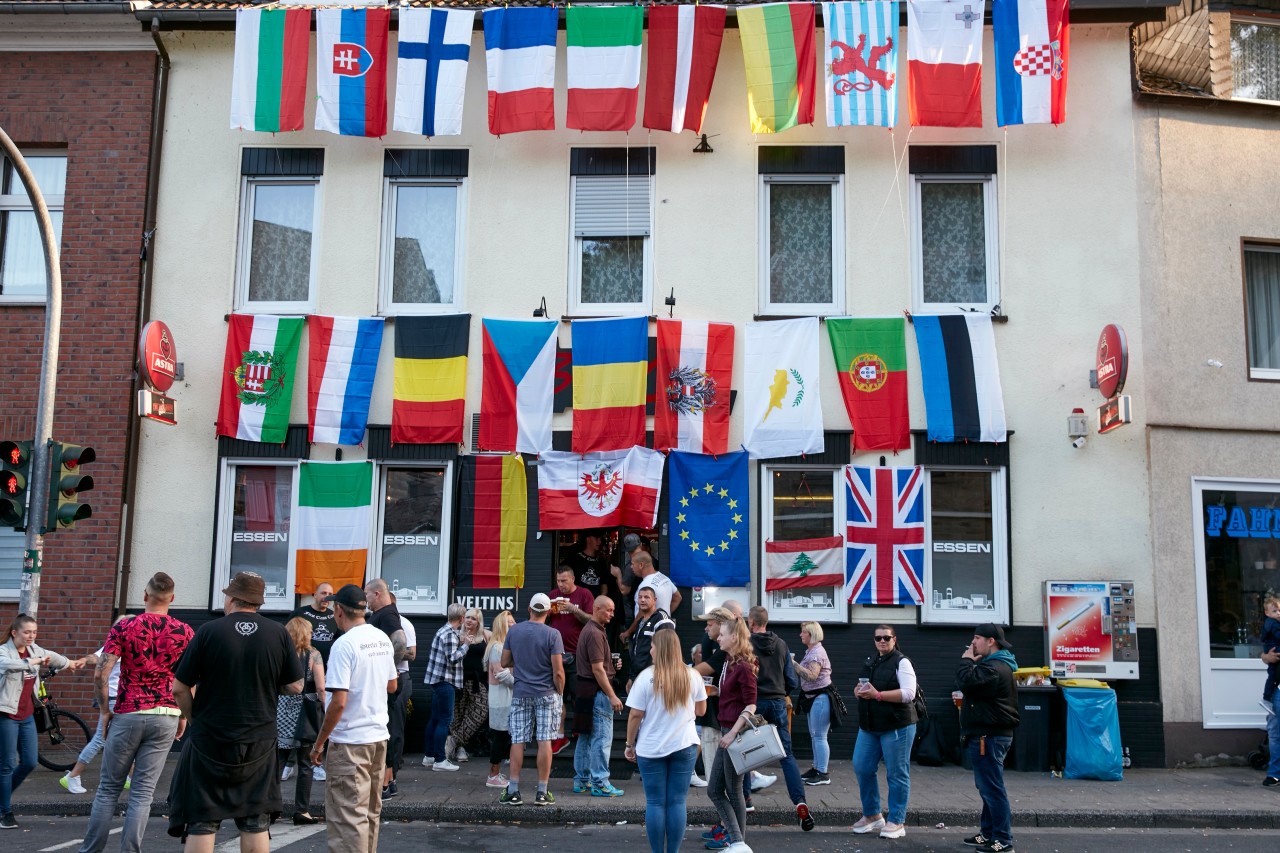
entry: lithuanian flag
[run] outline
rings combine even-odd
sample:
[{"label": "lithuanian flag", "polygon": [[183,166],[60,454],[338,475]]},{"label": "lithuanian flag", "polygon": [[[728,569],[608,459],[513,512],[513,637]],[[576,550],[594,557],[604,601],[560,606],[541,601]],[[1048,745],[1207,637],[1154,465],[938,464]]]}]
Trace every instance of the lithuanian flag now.
[{"label": "lithuanian flag", "polygon": [[320,582],[329,582],[337,589],[349,583],[363,584],[368,553],[372,507],[372,464],[368,461],[346,462],[321,462],[301,461],[299,467],[299,490],[298,509],[294,521],[296,552],[295,592],[308,595]]},{"label": "lithuanian flag", "polygon": [[648,366],[648,317],[640,316],[617,319],[575,320],[572,324],[573,423],[572,428],[572,452],[577,453],[629,449],[634,446],[644,446],[645,427],[646,382]]},{"label": "lithuanian flag", "polygon": [[815,6],[810,3],[775,3],[737,8],[737,15],[745,67],[752,133],[777,133],[800,124],[813,124],[815,104]]},{"label": "lithuanian flag", "polygon": [[477,589],[523,587],[527,522],[527,478],[524,461],[518,456],[460,456],[460,522],[458,530],[457,571],[456,586]]},{"label": "lithuanian flag", "polygon": [[464,403],[469,335],[470,314],[437,316],[398,316],[395,321],[394,382],[391,443],[433,444],[461,443],[463,439]]}]

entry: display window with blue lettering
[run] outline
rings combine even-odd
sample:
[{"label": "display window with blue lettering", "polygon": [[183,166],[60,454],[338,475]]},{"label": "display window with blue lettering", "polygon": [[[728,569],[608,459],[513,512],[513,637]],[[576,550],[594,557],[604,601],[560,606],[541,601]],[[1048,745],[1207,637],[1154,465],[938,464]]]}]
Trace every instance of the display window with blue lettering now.
[{"label": "display window with blue lettering", "polygon": [[383,578],[396,596],[398,609],[406,614],[444,614],[448,603],[448,567],[450,518],[452,502],[452,482],[449,464],[383,466],[381,474],[383,496],[374,574]]},{"label": "display window with blue lettering", "polygon": [[292,512],[295,501],[296,463],[272,464],[251,463],[225,460],[221,475],[219,526],[215,556],[215,581],[211,596],[214,609],[221,609],[223,599],[221,591],[236,573],[252,572],[262,576],[265,582],[263,611],[288,611],[294,608],[293,574],[294,570],[290,531]]},{"label": "display window with blue lettering", "polygon": [[1009,623],[1008,520],[1004,469],[961,469],[927,468],[925,485],[926,516],[924,576],[924,602],[921,613],[922,623],[971,624],[980,622]]},{"label": "display window with blue lettering", "polygon": [[1200,509],[1203,526],[1203,549],[1206,610],[1202,615],[1208,626],[1209,656],[1221,658],[1255,658],[1262,652],[1261,641],[1264,617],[1264,596],[1270,591],[1280,591],[1280,566],[1276,560],[1280,548],[1280,490],[1268,490],[1260,483],[1256,489],[1203,489],[1200,493]]}]

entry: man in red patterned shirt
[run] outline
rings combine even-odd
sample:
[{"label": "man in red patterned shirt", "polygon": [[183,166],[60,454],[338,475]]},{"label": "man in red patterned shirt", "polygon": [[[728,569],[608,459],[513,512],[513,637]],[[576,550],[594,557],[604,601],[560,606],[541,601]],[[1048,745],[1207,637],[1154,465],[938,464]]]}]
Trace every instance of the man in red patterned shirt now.
[{"label": "man in red patterned shirt", "polygon": [[[144,588],[144,613],[117,623],[111,630],[96,668],[95,686],[107,736],[100,779],[81,853],[99,853],[106,847],[112,818],[131,766],[134,766],[121,842],[121,851],[140,851],[156,786],[174,738],[181,736],[185,724],[171,691],[175,668],[194,633],[189,626],[167,614],[174,595],[174,580],[164,572],[156,572]],[[118,690],[114,709],[108,699],[108,678],[117,660],[121,663]]]}]

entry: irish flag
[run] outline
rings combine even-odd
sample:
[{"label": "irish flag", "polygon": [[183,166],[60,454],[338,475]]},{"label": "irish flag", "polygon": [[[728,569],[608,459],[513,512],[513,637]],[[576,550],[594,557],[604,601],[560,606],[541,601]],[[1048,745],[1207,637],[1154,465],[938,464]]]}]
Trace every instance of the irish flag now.
[{"label": "irish flag", "polygon": [[302,461],[299,465],[299,490],[298,509],[294,521],[296,549],[296,570],[295,591],[306,594],[321,582],[330,582],[336,589],[348,583],[363,584],[367,559],[372,511],[372,463],[368,461],[346,462],[320,462]]},{"label": "irish flag", "polygon": [[282,444],[286,438],[291,408],[295,368],[304,320],[299,317],[233,314],[230,318],[216,431],[217,435],[252,441]]},{"label": "irish flag", "polygon": [[800,124],[814,123],[815,49],[815,5],[807,3],[775,3],[755,6],[738,7],[737,14],[745,66],[750,117],[753,133],[778,133]]},{"label": "irish flag", "polygon": [[854,429],[853,446],[856,451],[898,451],[910,447],[910,433],[906,363],[905,319],[898,318],[828,318],[826,323],[844,403]]},{"label": "irish flag", "polygon": [[306,87],[311,12],[307,9],[257,9],[239,9],[236,14],[236,35],[233,70],[231,128],[267,132],[302,130]]},{"label": "irish flag", "polygon": [[765,591],[796,588],[844,586],[844,539],[839,536],[812,539],[788,541],[766,541],[765,546]]},{"label": "irish flag", "polygon": [[566,12],[568,101],[566,127],[573,129],[599,131],[628,131],[635,123],[641,60],[643,8],[639,6],[594,7],[570,5]]}]

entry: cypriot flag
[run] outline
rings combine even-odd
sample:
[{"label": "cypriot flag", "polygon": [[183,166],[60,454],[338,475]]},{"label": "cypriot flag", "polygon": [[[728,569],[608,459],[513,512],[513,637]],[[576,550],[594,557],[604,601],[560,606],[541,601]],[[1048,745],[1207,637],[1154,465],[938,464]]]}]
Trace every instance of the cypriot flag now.
[{"label": "cypriot flag", "polygon": [[818,321],[816,317],[751,323],[745,329],[744,444],[752,458],[773,458],[820,452],[824,449],[822,413],[819,397],[819,368]]},{"label": "cypriot flag", "polygon": [[299,490],[298,509],[293,521],[297,546],[295,591],[305,594],[321,582],[330,582],[336,589],[348,583],[363,584],[368,553],[372,510],[372,463],[367,461],[345,462],[320,462],[302,461],[299,466]]}]

